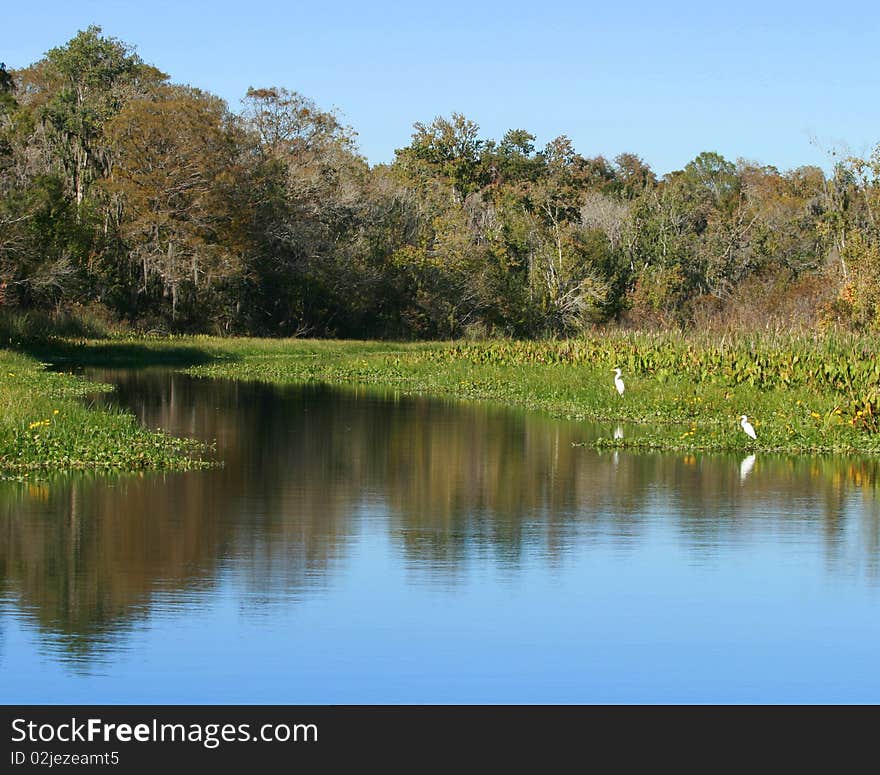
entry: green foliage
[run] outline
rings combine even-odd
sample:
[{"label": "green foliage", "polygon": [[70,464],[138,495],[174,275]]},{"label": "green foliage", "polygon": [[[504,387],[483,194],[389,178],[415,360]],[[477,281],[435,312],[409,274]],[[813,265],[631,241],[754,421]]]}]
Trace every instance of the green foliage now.
[{"label": "green foliage", "polygon": [[429,124],[416,123],[411,145],[399,153],[402,163],[408,166],[411,174],[417,176],[437,176],[450,185],[460,199],[483,186],[487,181],[487,171],[482,163],[482,152],[485,142],[478,137],[479,126],[459,113],[453,113],[450,119],[439,117]]},{"label": "green foliage", "polygon": [[90,382],[72,375],[50,372],[31,359],[21,355],[0,351],[0,408],[0,478],[19,478],[63,470],[78,469],[131,471],[149,469],[183,470],[210,465],[204,445],[142,428],[133,415],[116,410],[89,407],[82,398],[109,390],[110,386]]},{"label": "green foliage", "polygon": [[0,310],[0,347],[28,347],[35,344],[48,344],[62,338],[105,338],[120,328],[117,322],[111,320],[107,310],[96,307],[83,308],[77,305],[70,309],[49,313],[37,310],[22,312],[8,309]]},{"label": "green foliage", "polygon": [[[275,342],[248,340],[205,343],[216,355],[215,361],[189,369],[193,374],[279,383],[312,382],[385,385],[404,392],[501,402],[562,416],[612,423],[625,422],[639,426],[625,440],[599,439],[599,445],[674,449],[880,452],[880,371],[876,358],[876,344],[870,337],[737,336],[718,341],[708,337],[679,334],[617,333],[566,340],[532,341],[498,340],[413,345],[322,341]],[[746,413],[758,431],[758,442],[751,442],[739,428],[739,416]],[[622,367],[627,386],[625,397],[619,397],[612,383],[612,367]]]},{"label": "green foliage", "polygon": [[[499,402],[558,416],[632,425],[625,439],[599,438],[597,445],[673,449],[880,452],[880,374],[873,337],[735,336],[718,341],[708,337],[679,334],[616,333],[565,340],[525,341],[499,340],[420,344],[318,340],[221,339],[205,337],[142,338],[68,342],[52,339],[42,351],[67,363],[132,365],[160,363],[182,367],[199,376],[265,381],[277,384],[311,382],[384,386],[405,393]],[[205,451],[140,428],[129,415],[90,409],[76,398],[100,387],[70,376],[45,372],[31,359],[8,353],[0,356],[6,377],[0,387],[5,414],[0,419],[0,467],[9,475],[48,467],[155,468],[202,465]],[[628,390],[621,399],[612,383],[612,367],[622,367]],[[745,412],[759,433],[754,443],[739,430],[738,419]]]},{"label": "green foliage", "polygon": [[44,60],[27,75],[31,89],[37,96],[34,100],[42,124],[47,128],[53,151],[64,170],[77,205],[81,206],[92,182],[109,171],[111,158],[103,137],[104,125],[121,109],[127,96],[138,92],[143,86],[163,80],[165,76],[142,62],[127,45],[115,39],[102,36],[100,27],[92,26],[80,32],[64,46],[51,49]]},{"label": "green foliage", "polygon": [[6,284],[5,302],[26,307],[37,306],[48,307],[58,302],[67,293],[76,290],[82,279],[78,267],[78,258],[88,251],[91,244],[88,224],[77,212],[73,202],[65,195],[63,183],[57,176],[45,175],[33,178],[28,186],[10,188],[0,202],[0,222],[7,224],[0,236],[0,276]]},{"label": "green foliage", "polygon": [[164,73],[140,60],[130,45],[90,27],[22,71],[0,67],[0,303],[31,311],[97,303],[144,330],[363,337],[568,336],[613,323],[642,327],[678,327],[766,319],[770,298],[747,290],[771,281],[806,290],[823,284],[837,300],[805,292],[795,328],[823,317],[826,323],[866,331],[878,327],[880,154],[842,159],[829,179],[816,167],[786,172],[706,151],[660,180],[637,154],[622,153],[613,160],[583,155],[564,134],[541,146],[526,128],[509,129],[499,140],[482,136],[476,122],[459,113],[415,125],[411,139],[390,164],[370,167],[358,153],[355,130],[299,92],[275,86],[250,87],[237,114],[211,94],[169,83]]}]

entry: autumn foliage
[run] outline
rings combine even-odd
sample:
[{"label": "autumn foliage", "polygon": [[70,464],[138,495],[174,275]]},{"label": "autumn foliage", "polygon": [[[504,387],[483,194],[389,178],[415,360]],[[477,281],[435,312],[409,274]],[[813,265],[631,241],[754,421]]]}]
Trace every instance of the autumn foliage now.
[{"label": "autumn foliage", "polygon": [[0,275],[4,308],[52,311],[84,306],[144,329],[317,336],[423,338],[497,335],[523,337],[571,334],[594,326],[774,328],[839,326],[870,330],[880,324],[880,156],[838,159],[830,175],[813,166],[787,171],[706,152],[660,179],[635,153],[611,159],[581,155],[564,135],[539,148],[529,131],[514,128],[498,140],[483,138],[476,123],[458,113],[415,124],[412,138],[391,164],[370,166],[358,152],[355,133],[336,116],[294,91],[276,87],[250,88],[237,112],[211,94],[176,83],[137,56],[132,47],[91,27],[26,69],[0,69]]}]

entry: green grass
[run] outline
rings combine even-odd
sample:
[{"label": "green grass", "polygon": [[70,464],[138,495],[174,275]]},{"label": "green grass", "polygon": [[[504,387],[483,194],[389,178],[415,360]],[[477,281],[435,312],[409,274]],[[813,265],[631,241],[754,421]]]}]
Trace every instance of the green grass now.
[{"label": "green grass", "polygon": [[[584,442],[597,446],[679,450],[880,453],[880,362],[875,341],[868,337],[832,335],[737,336],[718,340],[705,336],[618,332],[570,341],[520,342],[398,343],[196,337],[135,338],[96,340],[54,340],[32,348],[31,353],[57,364],[137,366],[164,364],[200,376],[285,384],[310,382],[388,387],[404,393],[493,402],[543,412],[552,416],[608,422],[609,436]],[[4,406],[10,407],[15,396],[28,398],[3,416],[0,467],[5,471],[55,467],[172,468],[200,464],[190,445],[140,428],[129,414],[86,408],[76,397],[96,388],[71,376],[50,374],[20,355],[3,355],[3,373],[17,371],[21,377],[4,379]],[[758,432],[758,441],[749,440],[738,426],[741,414],[747,414]],[[628,389],[622,398],[614,391],[612,369],[620,365]],[[630,424],[625,439],[611,439],[613,423]]]},{"label": "green grass", "polygon": [[198,442],[180,439],[141,427],[133,415],[119,410],[98,407],[89,397],[112,388],[68,374],[48,372],[42,364],[24,355],[0,350],[0,479],[22,478],[65,470],[134,471],[149,469],[184,470],[210,465],[207,448]]},{"label": "green grass", "polygon": [[[880,452],[880,439],[875,422],[877,381],[873,342],[865,339],[793,338],[739,339],[722,343],[691,337],[618,333],[598,338],[564,342],[498,342],[414,344],[246,340],[210,341],[217,360],[189,368],[191,374],[277,383],[316,382],[391,386],[405,393],[434,395],[507,404],[568,418],[636,424],[639,432],[626,439],[600,438],[589,443],[599,446],[697,450],[755,450],[797,452]],[[628,390],[621,399],[613,387],[612,367],[621,365]],[[746,413],[758,431],[758,442],[751,441],[740,431],[739,416]],[[848,372],[839,365],[853,363]]]}]

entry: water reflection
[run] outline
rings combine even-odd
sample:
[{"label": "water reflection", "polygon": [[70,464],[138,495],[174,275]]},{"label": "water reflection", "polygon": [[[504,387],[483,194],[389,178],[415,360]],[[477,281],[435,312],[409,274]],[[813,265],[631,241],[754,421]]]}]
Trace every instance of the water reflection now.
[{"label": "water reflection", "polygon": [[0,485],[0,581],[7,604],[37,623],[45,647],[57,658],[86,665],[126,643],[123,635],[153,614],[196,609],[204,592],[229,583],[249,616],[327,592],[344,573],[354,546],[370,535],[389,544],[393,562],[407,569],[411,583],[451,589],[464,584],[474,568],[490,565],[515,575],[536,560],[547,570],[585,561],[592,551],[627,551],[655,540],[657,534],[694,562],[718,562],[737,542],[807,544],[822,555],[826,573],[846,575],[870,586],[877,579],[878,518],[877,460],[763,456],[757,468],[754,457],[599,453],[572,444],[602,430],[494,408],[401,397],[390,393],[308,387],[279,390],[255,384],[194,380],[164,372],[96,373],[96,378],[120,384],[116,401],[133,409],[146,425],[216,441],[223,469],[178,475],[123,477],[60,477],[42,483]]},{"label": "water reflection", "polygon": [[740,480],[743,484],[753,470],[756,458],[756,454],[751,454],[742,460],[740,464]]}]

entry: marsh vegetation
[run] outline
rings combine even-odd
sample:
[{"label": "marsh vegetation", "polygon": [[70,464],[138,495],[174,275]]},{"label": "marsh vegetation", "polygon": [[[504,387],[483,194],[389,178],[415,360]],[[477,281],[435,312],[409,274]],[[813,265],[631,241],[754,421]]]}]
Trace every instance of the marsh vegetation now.
[{"label": "marsh vegetation", "polygon": [[[28,348],[57,367],[162,365],[184,370],[193,376],[286,385],[305,383],[392,389],[403,395],[422,395],[516,406],[553,416],[608,424],[607,433],[587,434],[580,441],[591,446],[723,451],[880,452],[880,374],[874,341],[870,337],[780,335],[715,337],[678,334],[610,332],[600,336],[532,342],[502,340],[432,343],[358,342],[199,337],[109,338],[101,340],[58,339],[31,344]],[[91,407],[81,397],[105,388],[78,376],[50,372],[25,354],[5,353],[3,357],[5,411],[2,421],[3,454],[0,463],[6,473],[60,467],[179,468],[205,464],[212,457],[205,448],[139,427],[130,414]],[[754,442],[743,433],[738,419],[746,413],[759,436]],[[621,397],[615,388],[612,369],[621,367],[628,387]],[[613,423],[625,423],[637,431],[615,438]]]}]

